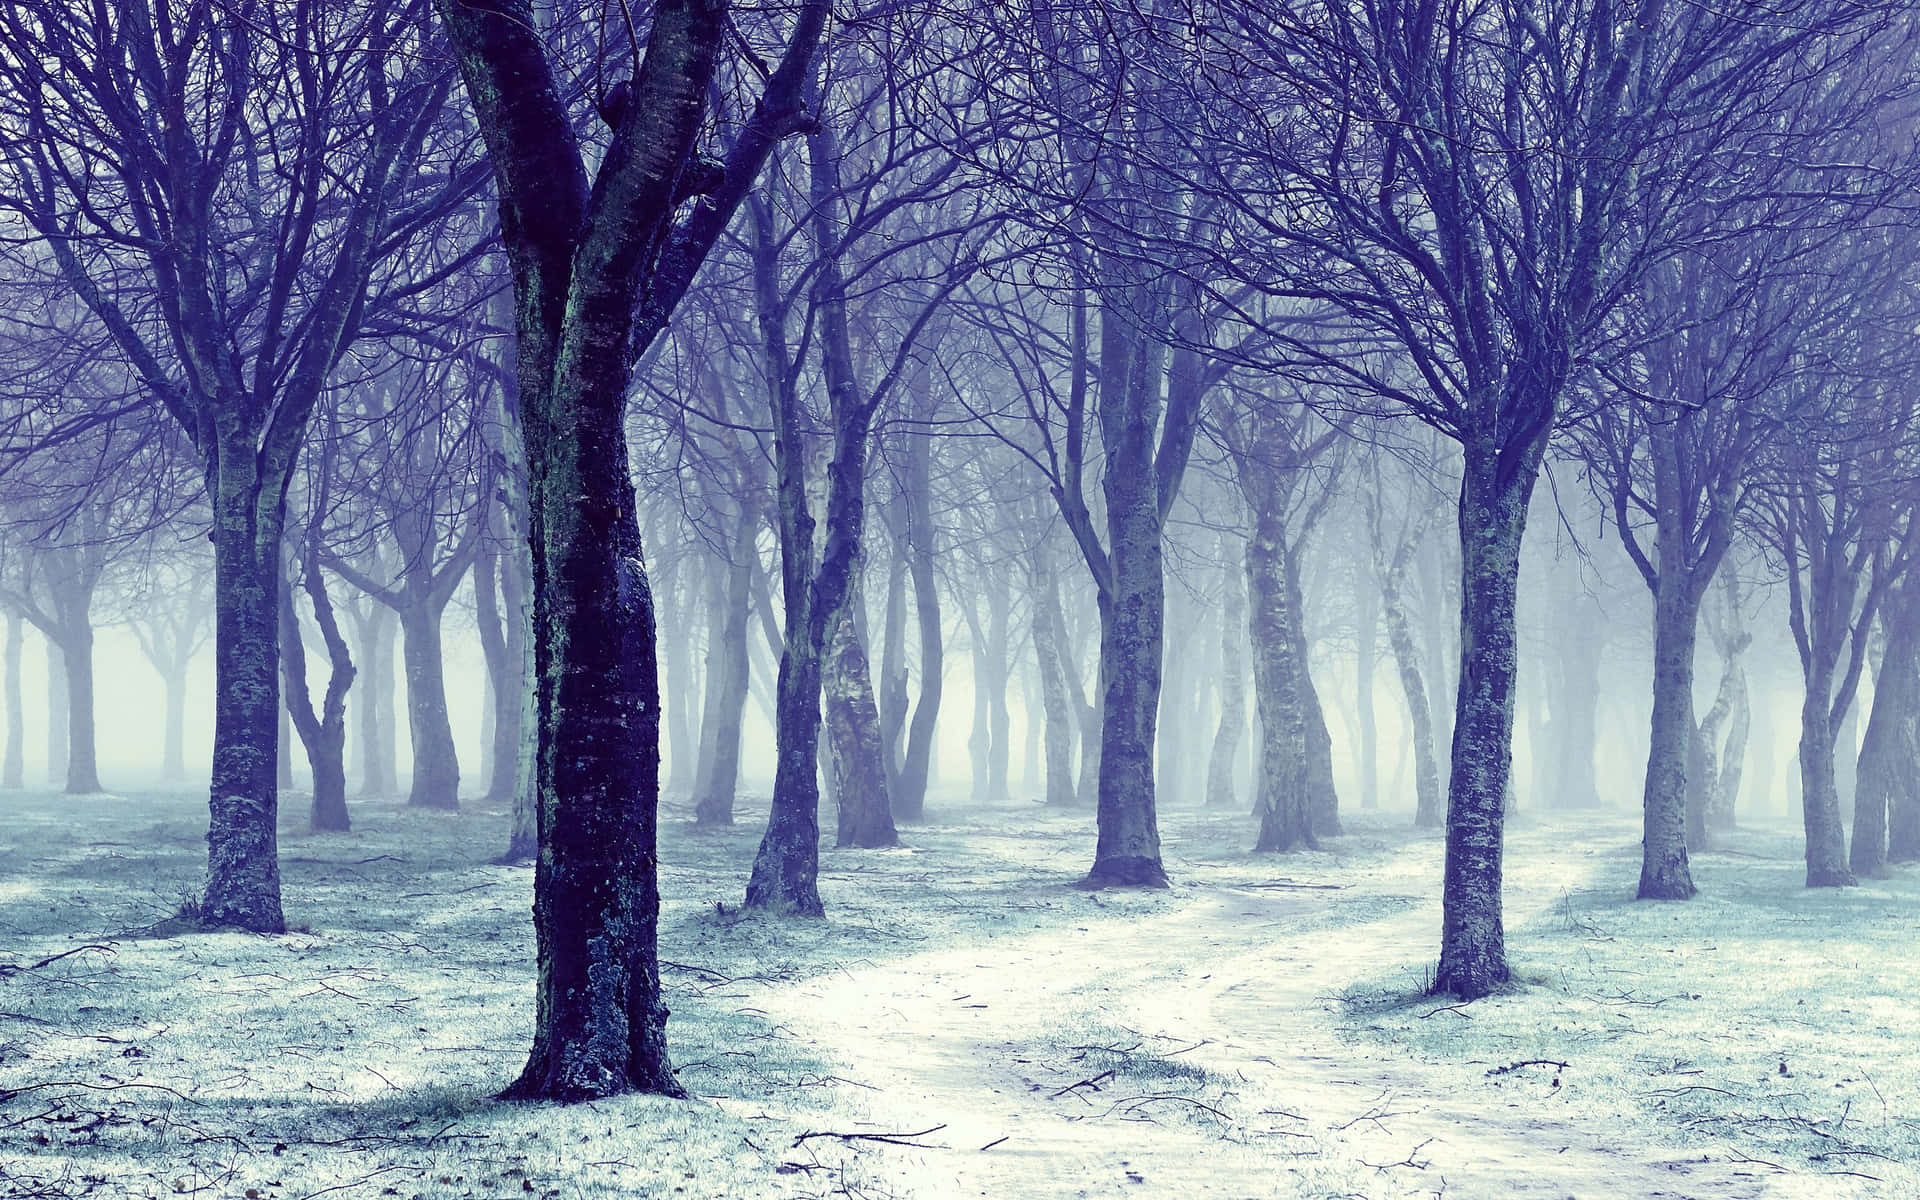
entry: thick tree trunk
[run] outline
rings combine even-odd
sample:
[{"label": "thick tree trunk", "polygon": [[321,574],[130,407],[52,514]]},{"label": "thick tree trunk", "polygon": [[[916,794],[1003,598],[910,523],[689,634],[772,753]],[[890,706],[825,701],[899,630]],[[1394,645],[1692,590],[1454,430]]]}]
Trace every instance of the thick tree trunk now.
[{"label": "thick tree trunk", "polygon": [[198,915],[205,925],[271,933],[284,932],[277,856],[278,738],[281,715],[278,640],[284,483],[259,480],[253,465],[258,451],[250,443],[224,448],[210,474],[215,566],[215,727],[211,769],[208,879]]},{"label": "thick tree trunk", "polygon": [[1828,697],[1833,693],[1831,673],[1816,670],[1810,679],[1802,709],[1799,751],[1802,806],[1806,843],[1806,886],[1811,887],[1850,886],[1857,882],[1849,868],[1845,842],[1845,829],[1834,771],[1836,732],[1830,713]]},{"label": "thick tree trunk", "polygon": [[408,805],[449,811],[458,809],[459,766],[446,700],[440,612],[431,602],[419,602],[399,611],[402,651],[407,687],[407,704],[412,747],[412,779]]},{"label": "thick tree trunk", "polygon": [[1285,587],[1290,616],[1286,629],[1294,649],[1308,748],[1308,811],[1316,838],[1336,837],[1342,833],[1337,792],[1333,772],[1332,740],[1325,718],[1325,711],[1311,673],[1309,644],[1306,633],[1306,610],[1299,570],[1298,547],[1290,547],[1285,556]]},{"label": "thick tree trunk", "polygon": [[1649,755],[1643,794],[1643,861],[1637,894],[1639,899],[1691,899],[1696,893],[1688,864],[1688,759],[1696,734],[1693,707],[1693,667],[1697,633],[1698,604],[1691,599],[1685,576],[1662,578],[1655,596],[1653,701]]},{"label": "thick tree trunk", "polygon": [[24,718],[21,679],[24,636],[24,621],[17,612],[8,612],[5,648],[4,677],[6,713],[6,740],[3,765],[0,769],[0,786],[14,791],[24,787]]},{"label": "thick tree trunk", "polygon": [[1108,558],[1112,591],[1100,597],[1101,632],[1100,681],[1102,700],[1097,818],[1098,832],[1095,861],[1084,882],[1086,886],[1166,886],[1157,823],[1153,754],[1161,683],[1164,591],[1160,518],[1150,472],[1110,468],[1105,476],[1111,544]]},{"label": "thick tree trunk", "polygon": [[883,848],[899,845],[889,802],[879,715],[866,653],[849,603],[835,627],[823,665],[823,705],[829,749],[828,762],[838,806],[836,846],[843,848]]},{"label": "thick tree trunk", "polygon": [[69,710],[68,725],[69,730],[66,789],[68,794],[93,794],[103,791],[98,774],[95,729],[93,647],[93,632],[83,604],[69,622],[61,646]]},{"label": "thick tree trunk", "polygon": [[818,744],[822,666],[818,654],[807,648],[802,631],[790,627],[787,650],[782,655],[776,688],[777,746],[773,803],[767,828],[755,858],[746,896],[746,906],[818,917],[825,912],[817,890],[818,813],[819,795]]},{"label": "thick tree trunk", "polygon": [[1920,710],[1920,607],[1911,599],[1920,589],[1908,584],[1896,590],[1882,616],[1887,635],[1858,764],[1852,840],[1848,865],[1857,878],[1884,876],[1891,860],[1890,835],[1897,814],[1920,803]]},{"label": "thick tree trunk", "polygon": [[[1299,618],[1287,580],[1286,551],[1277,506],[1261,505],[1255,515],[1255,528],[1245,547],[1245,564],[1249,601],[1249,629],[1260,730],[1257,812],[1261,823],[1255,850],[1278,852],[1319,845],[1312,812],[1314,776],[1306,699],[1294,626]],[[1249,464],[1242,471],[1259,469]]]},{"label": "thick tree trunk", "polygon": [[1469,447],[1459,512],[1462,573],[1460,592],[1462,657],[1454,719],[1448,801],[1441,951],[1432,991],[1468,999],[1483,997],[1509,980],[1502,915],[1502,851],[1504,807],[1510,781],[1514,698],[1517,675],[1516,601],[1521,544],[1540,451],[1522,452],[1520,464],[1486,447]]},{"label": "thick tree trunk", "polygon": [[1236,806],[1236,780],[1241,744],[1246,735],[1247,711],[1245,667],[1248,625],[1246,575],[1243,549],[1240,563],[1232,563],[1232,539],[1222,534],[1220,549],[1228,564],[1223,572],[1219,635],[1219,666],[1220,720],[1209,756],[1206,805],[1212,809],[1230,809]]}]

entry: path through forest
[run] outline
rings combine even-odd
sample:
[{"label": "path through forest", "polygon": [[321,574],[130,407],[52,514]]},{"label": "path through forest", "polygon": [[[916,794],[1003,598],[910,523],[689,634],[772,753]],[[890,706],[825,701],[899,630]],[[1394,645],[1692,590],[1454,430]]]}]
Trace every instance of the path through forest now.
[{"label": "path through forest", "polygon": [[[1412,993],[1440,926],[1437,903],[1406,894],[1437,870],[1437,845],[1426,844],[1385,869],[1359,872],[1348,884],[1231,885],[1183,881],[1181,901],[1142,920],[1097,921],[1064,937],[1052,930],[985,941],[835,973],[797,988],[772,989],[755,1001],[872,1094],[873,1126],[850,1131],[915,1134],[922,1149],[898,1154],[910,1194],[1027,1197],[1344,1195],[1549,1198],[1623,1196],[1726,1200],[1775,1195],[1752,1164],[1642,1142],[1629,1132],[1559,1116],[1551,1100],[1559,1074],[1550,1063],[1513,1067],[1519,1089],[1472,1086],[1451,1063],[1438,1069],[1341,1033],[1339,994],[1351,984],[1405,973]],[[1508,882],[1510,929],[1548,912],[1565,887],[1579,887],[1592,865],[1542,834],[1531,835]],[[1421,1001],[1438,1021],[1473,1019],[1439,1001]],[[1474,1082],[1508,1064],[1472,1064]]]}]

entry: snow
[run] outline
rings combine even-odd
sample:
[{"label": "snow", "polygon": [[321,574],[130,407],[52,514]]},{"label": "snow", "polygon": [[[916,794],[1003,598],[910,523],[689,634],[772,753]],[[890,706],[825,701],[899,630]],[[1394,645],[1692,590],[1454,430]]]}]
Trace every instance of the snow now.
[{"label": "snow", "polygon": [[0,1195],[269,1197],[1108,1197],[1863,1197],[1920,1195],[1920,1084],[1904,1066],[1920,1038],[1911,934],[1920,885],[1910,873],[1843,892],[1802,889],[1797,845],[1787,833],[1739,833],[1731,850],[1695,860],[1702,898],[1688,904],[1634,904],[1638,828],[1618,816],[1523,820],[1508,838],[1508,926],[1516,987],[1462,1009],[1420,995],[1437,939],[1440,842],[1395,815],[1347,814],[1354,831],[1321,853],[1256,857],[1244,814],[1163,813],[1169,891],[1088,893],[1071,888],[1092,854],[1091,814],[963,809],[902,831],[910,849],[826,852],[821,876],[829,921],[742,919],[735,909],[759,830],[751,805],[731,831],[694,832],[673,805],[662,815],[669,1037],[692,1102],[631,1098],[563,1109],[491,1101],[522,1063],[531,1023],[530,871],[484,865],[506,838],[506,815],[357,803],[354,834],[307,836],[292,798],[282,843],[289,935],[137,936],[197,889],[204,856],[204,800],[174,793],[82,798],[14,794],[0,840],[0,961],[21,965],[76,948],[60,961],[0,981]]}]

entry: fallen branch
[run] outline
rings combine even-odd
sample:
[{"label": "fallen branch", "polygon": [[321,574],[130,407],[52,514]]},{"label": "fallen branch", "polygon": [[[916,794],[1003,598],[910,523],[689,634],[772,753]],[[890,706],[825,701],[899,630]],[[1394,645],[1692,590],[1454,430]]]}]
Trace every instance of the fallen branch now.
[{"label": "fallen branch", "polygon": [[864,1133],[860,1132],[816,1131],[803,1133],[795,1138],[790,1148],[796,1148],[812,1138],[834,1138],[843,1142],[866,1141],[917,1148],[930,1148],[913,1141],[947,1128],[944,1123],[916,1132]]},{"label": "fallen branch", "polygon": [[1058,1098],[1075,1090],[1082,1087],[1091,1087],[1095,1090],[1099,1090],[1099,1083],[1115,1076],[1115,1070],[1109,1069],[1094,1076],[1063,1087],[1051,1093],[1049,1098]]},{"label": "fallen branch", "polygon": [[99,951],[111,954],[117,953],[116,948],[112,943],[82,945],[27,965],[0,963],[0,978],[10,977],[17,974],[40,969],[60,960],[88,951]]},{"label": "fallen branch", "polygon": [[1550,1066],[1560,1070],[1566,1070],[1570,1068],[1570,1063],[1554,1060],[1524,1060],[1514,1062],[1502,1067],[1492,1068],[1485,1073],[1489,1076],[1505,1075],[1526,1067],[1535,1066]]}]

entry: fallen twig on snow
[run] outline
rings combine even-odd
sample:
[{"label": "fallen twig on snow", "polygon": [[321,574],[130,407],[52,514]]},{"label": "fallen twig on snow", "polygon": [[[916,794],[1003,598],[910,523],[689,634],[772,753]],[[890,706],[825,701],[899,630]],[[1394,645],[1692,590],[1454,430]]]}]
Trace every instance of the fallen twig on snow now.
[{"label": "fallen twig on snow", "polygon": [[113,954],[117,952],[115,945],[108,943],[96,943],[79,946],[27,965],[0,963],[0,978],[40,969],[60,960],[89,951],[97,951]]},{"label": "fallen twig on snow", "polygon": [[833,1138],[844,1142],[867,1141],[918,1148],[930,1148],[913,1141],[947,1128],[944,1123],[921,1131],[876,1133],[830,1131],[812,1131],[796,1136],[790,1147],[795,1149],[812,1138]]}]

